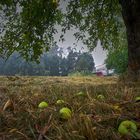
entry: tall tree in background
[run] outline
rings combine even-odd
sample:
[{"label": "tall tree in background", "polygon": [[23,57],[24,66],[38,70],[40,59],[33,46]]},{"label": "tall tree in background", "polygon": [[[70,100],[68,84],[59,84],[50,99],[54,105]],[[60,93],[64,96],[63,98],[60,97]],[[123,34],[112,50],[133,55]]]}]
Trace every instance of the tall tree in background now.
[{"label": "tall tree in background", "polygon": [[74,72],[76,69],[76,63],[79,55],[79,51],[78,53],[75,48],[73,48],[69,47],[68,50],[67,63],[68,69],[68,73]]},{"label": "tall tree in background", "polygon": [[80,72],[92,72],[95,68],[95,66],[93,58],[91,54],[87,52],[86,52],[84,53],[83,53],[79,55],[77,60],[76,63],[76,70]]},{"label": "tall tree in background", "polygon": [[0,75],[37,75],[44,76],[42,75],[51,76],[67,76],[68,74],[72,72],[76,72],[77,69],[77,67],[80,72],[85,70],[89,70],[90,71],[93,66],[93,61],[94,63],[93,57],[88,53],[80,53],[75,50],[74,53],[72,48],[69,48],[69,50],[70,56],[68,53],[68,56],[64,55],[63,49],[55,45],[55,46],[51,48],[49,52],[43,54],[40,59],[40,63],[38,64],[39,63],[25,61],[22,57],[20,57],[18,53],[13,53],[15,54],[11,55],[7,61],[6,60],[1,58],[0,61]]},{"label": "tall tree in background", "polygon": [[[67,11],[65,14],[65,18],[61,24],[62,16],[62,11],[58,6],[63,0],[58,1],[56,0],[24,0],[26,1],[21,0],[17,1],[13,0],[1,0],[0,2],[2,19],[6,18],[6,22],[1,23],[1,26],[3,34],[1,41],[1,47],[0,52],[9,55],[15,50],[21,53],[21,55],[27,59],[31,59],[32,60],[37,59],[40,54],[44,51],[44,47],[47,51],[53,39],[53,34],[57,33],[54,24],[60,24],[64,27],[62,32],[64,32],[74,26],[79,29],[79,32],[75,33],[75,35],[78,40],[81,39],[89,48],[93,48],[97,45],[97,40],[100,39],[104,48],[112,47],[116,47],[119,42],[118,36],[120,31],[124,25],[120,21],[121,13],[125,24],[128,46],[128,66],[129,72],[133,75],[137,76],[140,70],[140,7],[140,0],[69,0],[67,7]],[[86,31],[89,36],[86,36]]]},{"label": "tall tree in background", "polygon": [[69,72],[68,67],[68,63],[69,65],[68,59],[64,57],[65,58],[61,59],[60,64],[60,75],[63,76],[67,76]]},{"label": "tall tree in background", "polygon": [[115,73],[121,74],[127,71],[128,59],[128,51],[126,47],[123,47],[115,49],[110,49],[107,56],[107,59],[105,60],[106,66],[108,69],[114,69],[115,71]]},{"label": "tall tree in background", "polygon": [[45,58],[43,60],[45,64],[45,67],[46,71],[50,72],[48,74],[48,75],[53,76],[59,76],[60,75],[59,71],[60,67],[61,56],[59,51],[59,47],[56,45],[54,46],[50,49],[48,53],[45,54],[43,58]]}]

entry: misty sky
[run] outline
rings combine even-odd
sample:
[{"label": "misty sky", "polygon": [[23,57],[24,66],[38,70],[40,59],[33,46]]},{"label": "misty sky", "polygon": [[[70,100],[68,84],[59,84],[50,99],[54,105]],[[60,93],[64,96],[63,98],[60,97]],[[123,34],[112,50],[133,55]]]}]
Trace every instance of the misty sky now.
[{"label": "misty sky", "polygon": [[[65,35],[65,41],[63,43],[58,41],[59,39],[60,34],[58,34],[54,36],[56,41],[57,41],[58,46],[61,47],[66,48],[70,46],[70,47],[74,47],[73,43],[76,43],[77,45],[77,49],[83,49],[81,50],[86,51],[88,50],[86,46],[84,46],[82,42],[79,41],[77,44],[77,41],[75,39],[74,35],[73,37],[74,30],[72,31],[67,31]],[[98,42],[97,46],[92,53],[93,55],[93,56],[95,63],[96,66],[99,65],[103,64],[105,59],[106,59],[106,56],[107,52],[102,49],[100,42]],[[60,28],[62,27],[57,27],[58,31],[62,30]]]},{"label": "misty sky", "polygon": [[[73,43],[76,43],[75,37],[73,35],[74,31],[75,32],[77,31],[74,29],[71,31],[67,31],[65,35],[65,41],[63,43],[58,41],[59,39],[59,37],[61,33],[61,27],[59,26],[58,25],[57,29],[59,33],[58,34],[54,36],[56,41],[57,41],[58,45],[58,46],[66,48],[70,46],[73,47],[74,47]],[[92,54],[93,54],[93,56],[95,63],[96,66],[99,65],[103,64],[105,59],[106,59],[107,51],[104,51],[101,46],[100,42],[98,42],[97,46],[94,50]],[[66,6],[68,2],[68,0],[66,1],[61,1],[60,5],[59,6],[61,10],[65,13],[66,9]],[[83,48],[85,49],[83,50],[88,50],[86,46],[84,46],[82,42],[78,42],[77,45],[78,49]]]}]

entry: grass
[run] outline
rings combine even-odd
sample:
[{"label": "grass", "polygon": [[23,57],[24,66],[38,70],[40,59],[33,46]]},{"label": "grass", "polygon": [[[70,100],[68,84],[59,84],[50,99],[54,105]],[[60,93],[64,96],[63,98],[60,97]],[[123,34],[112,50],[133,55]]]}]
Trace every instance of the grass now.
[{"label": "grass", "polygon": [[[117,77],[50,77],[20,77],[17,76],[13,77],[0,77],[0,140],[66,140],[98,140],[102,140],[134,139],[129,136],[121,136],[118,132],[118,127],[121,121],[126,120],[131,120],[135,121],[138,127],[138,134],[140,131],[140,102],[135,102],[135,97],[140,96],[140,83],[119,83]],[[71,109],[73,113],[71,119],[67,120],[61,120],[59,114],[59,110],[63,107],[67,107]],[[45,109],[39,109],[38,104],[42,101],[46,101],[50,105]],[[56,101],[59,99],[63,99],[66,103],[62,105],[56,105]],[[75,96],[75,94],[82,91],[87,95],[83,97],[79,97]],[[97,99],[97,95],[104,95],[105,99],[103,100]]]}]

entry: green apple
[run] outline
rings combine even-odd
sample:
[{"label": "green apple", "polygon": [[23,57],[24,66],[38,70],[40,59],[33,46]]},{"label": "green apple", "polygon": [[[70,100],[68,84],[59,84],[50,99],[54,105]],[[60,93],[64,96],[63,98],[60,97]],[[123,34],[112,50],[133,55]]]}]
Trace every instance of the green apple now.
[{"label": "green apple", "polygon": [[138,97],[136,97],[135,100],[136,102],[140,102],[140,96]]},{"label": "green apple", "polygon": [[126,135],[130,133],[135,133],[137,131],[137,127],[135,123],[131,121],[127,120],[122,122],[121,122],[118,128],[118,132],[123,135]]},{"label": "green apple", "polygon": [[61,110],[60,108],[59,115],[60,113],[60,118],[63,119],[67,120],[67,119],[71,118],[72,114],[71,110],[69,108],[65,107],[64,106]]},{"label": "green apple", "polygon": [[38,107],[40,108],[44,108],[48,107],[48,103],[44,101],[40,102],[42,103],[39,103]]},{"label": "green apple", "polygon": [[101,94],[97,96],[97,99],[102,100],[106,99],[105,98],[103,94],[102,96]]},{"label": "green apple", "polygon": [[87,95],[83,92],[78,92],[80,93],[76,93],[75,96],[83,96],[83,97]]},{"label": "green apple", "polygon": [[56,104],[64,104],[66,102],[63,100],[57,100]]}]

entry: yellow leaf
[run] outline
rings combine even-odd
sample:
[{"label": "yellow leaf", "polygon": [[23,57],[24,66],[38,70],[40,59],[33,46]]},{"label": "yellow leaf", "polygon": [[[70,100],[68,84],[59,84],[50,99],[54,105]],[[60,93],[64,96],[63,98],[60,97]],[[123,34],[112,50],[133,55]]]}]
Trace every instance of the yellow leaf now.
[{"label": "yellow leaf", "polygon": [[17,129],[15,128],[12,129],[8,132],[12,133],[17,131]]},{"label": "yellow leaf", "polygon": [[9,99],[5,104],[3,108],[3,112],[4,111],[8,108],[12,106],[12,101]]}]

